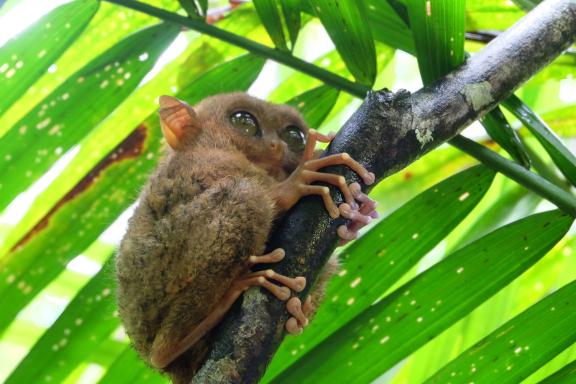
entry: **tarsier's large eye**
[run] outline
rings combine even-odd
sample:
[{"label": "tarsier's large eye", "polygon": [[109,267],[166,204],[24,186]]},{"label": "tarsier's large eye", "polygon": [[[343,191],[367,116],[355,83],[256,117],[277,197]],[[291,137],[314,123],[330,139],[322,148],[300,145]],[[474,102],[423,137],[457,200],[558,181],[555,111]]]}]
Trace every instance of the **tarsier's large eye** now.
[{"label": "tarsier's large eye", "polygon": [[305,136],[303,132],[298,127],[291,125],[286,128],[280,135],[281,139],[287,144],[290,150],[294,152],[299,153],[303,152],[305,147]]},{"label": "tarsier's large eye", "polygon": [[253,115],[248,112],[244,111],[238,111],[233,113],[230,117],[230,121],[235,128],[242,133],[248,136],[261,136],[262,134],[257,121]]}]

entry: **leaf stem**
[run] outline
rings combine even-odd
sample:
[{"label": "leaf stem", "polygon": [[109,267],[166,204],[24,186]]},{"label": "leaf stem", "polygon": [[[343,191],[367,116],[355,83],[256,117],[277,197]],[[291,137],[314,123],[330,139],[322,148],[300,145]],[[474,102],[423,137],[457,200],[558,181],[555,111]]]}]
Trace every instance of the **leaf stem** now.
[{"label": "leaf stem", "polygon": [[360,98],[364,98],[370,89],[369,87],[356,83],[289,54],[264,45],[239,35],[234,34],[209,24],[202,20],[191,19],[150,5],[145,3],[133,0],[104,0],[109,2],[133,9],[158,18],[165,21],[172,22],[247,50],[252,53],[288,66],[326,83],[338,89],[346,92]]},{"label": "leaf stem", "polygon": [[521,138],[524,144],[525,149],[527,153],[532,161],[532,167],[536,172],[549,181],[565,191],[569,192],[570,186],[567,182],[557,175],[552,167],[544,161],[544,160],[536,150],[529,145],[526,141]]},{"label": "leaf stem", "polygon": [[515,162],[510,161],[487,148],[469,139],[459,135],[451,140],[451,144],[463,151],[470,154],[474,151],[474,156],[487,166],[502,173],[527,188],[539,194],[547,199],[572,216],[576,217],[576,198],[571,194],[563,190],[542,177],[541,176],[527,170]]}]

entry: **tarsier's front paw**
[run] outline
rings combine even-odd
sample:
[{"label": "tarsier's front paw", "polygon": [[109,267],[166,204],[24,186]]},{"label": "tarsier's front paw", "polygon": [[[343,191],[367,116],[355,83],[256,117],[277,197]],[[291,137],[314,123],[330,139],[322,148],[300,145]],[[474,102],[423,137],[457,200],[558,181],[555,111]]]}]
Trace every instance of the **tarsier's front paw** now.
[{"label": "tarsier's front paw", "polygon": [[343,176],[329,173],[318,172],[322,168],[334,165],[346,165],[358,174],[366,185],[371,185],[375,180],[375,175],[367,170],[359,163],[346,153],[335,154],[320,158],[314,158],[316,141],[329,142],[334,138],[334,134],[324,135],[312,129],[308,133],[307,140],[300,166],[284,182],[280,183],[274,193],[274,198],[278,207],[282,211],[287,211],[301,198],[308,195],[318,195],[322,197],[325,207],[332,218],[336,218],[340,215],[340,211],[331,197],[329,188],[311,184],[315,182],[323,182],[339,187],[347,204],[354,204],[354,195]]}]

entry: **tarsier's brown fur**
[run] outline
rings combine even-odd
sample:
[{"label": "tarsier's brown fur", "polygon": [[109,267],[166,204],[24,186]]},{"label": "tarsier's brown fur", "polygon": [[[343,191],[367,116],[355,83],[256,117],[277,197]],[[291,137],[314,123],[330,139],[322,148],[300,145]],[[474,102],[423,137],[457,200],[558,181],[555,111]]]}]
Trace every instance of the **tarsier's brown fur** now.
[{"label": "tarsier's brown fur", "polygon": [[[196,122],[202,122],[180,138],[178,150],[168,149],[143,191],[120,248],[116,264],[118,287],[119,314],[136,350],[148,363],[152,351],[178,342],[209,314],[237,278],[246,271],[246,263],[249,255],[262,255],[274,220],[280,215],[274,189],[298,167],[302,154],[278,147],[278,129],[290,125],[298,126],[305,134],[309,129],[299,113],[291,107],[267,103],[241,93],[209,97],[194,107]],[[177,383],[189,382],[205,358],[211,336],[211,331],[163,369]],[[249,111],[258,119],[262,132],[262,139],[249,138],[231,127],[229,116],[238,109]],[[337,260],[332,258],[312,293],[312,312],[321,300],[325,280],[336,270]]]}]

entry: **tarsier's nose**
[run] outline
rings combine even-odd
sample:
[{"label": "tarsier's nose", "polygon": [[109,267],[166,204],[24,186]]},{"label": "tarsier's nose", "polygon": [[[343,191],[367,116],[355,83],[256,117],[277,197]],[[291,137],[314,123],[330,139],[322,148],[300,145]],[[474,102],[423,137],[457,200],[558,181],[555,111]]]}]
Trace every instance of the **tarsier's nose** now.
[{"label": "tarsier's nose", "polygon": [[269,148],[273,158],[277,160],[280,160],[284,158],[284,155],[286,151],[286,145],[283,141],[279,140],[271,140],[269,143]]},{"label": "tarsier's nose", "polygon": [[273,152],[283,152],[284,150],[284,144],[282,141],[278,140],[271,140],[269,146],[270,150]]}]

